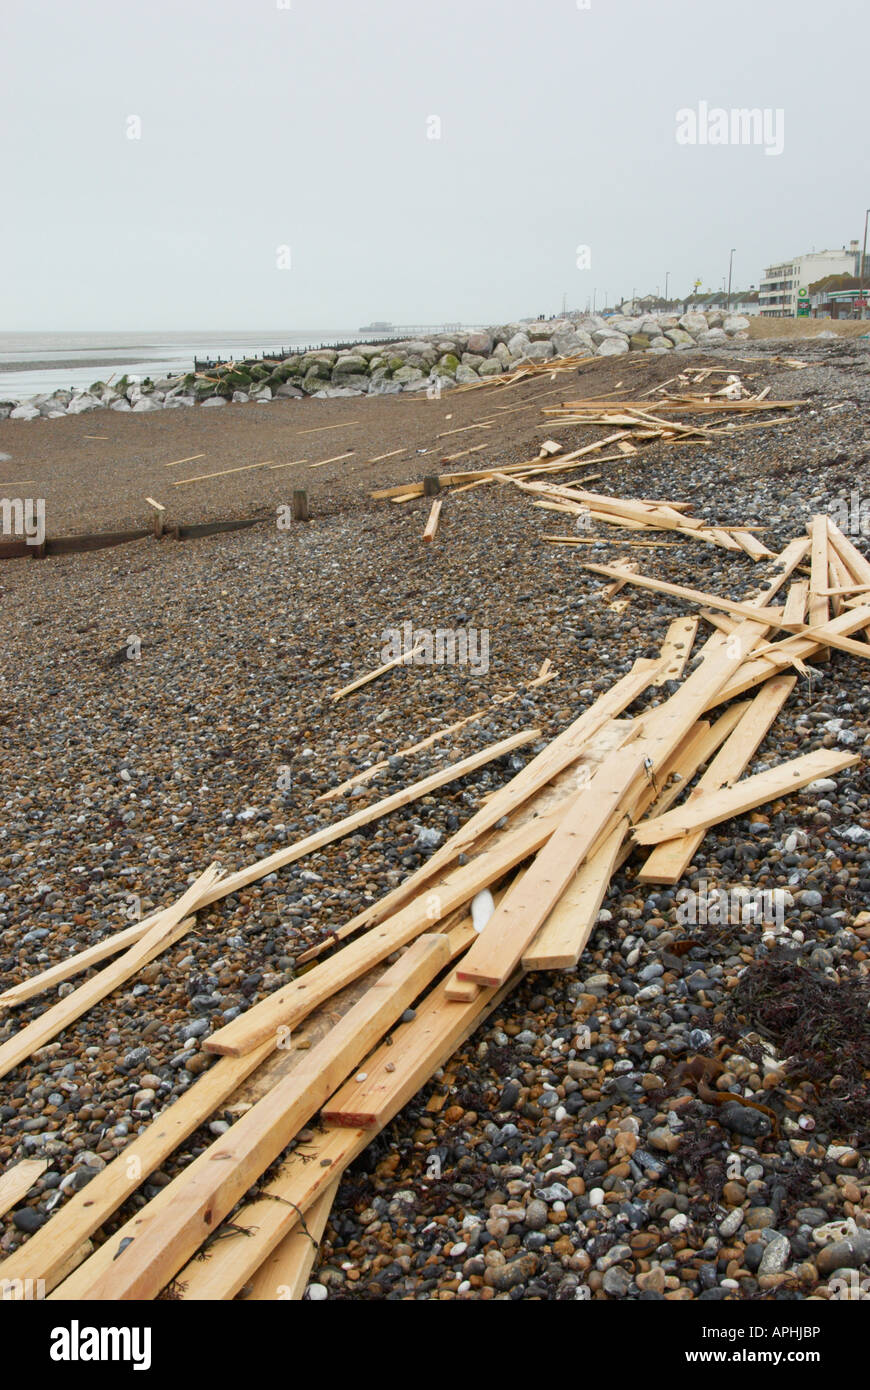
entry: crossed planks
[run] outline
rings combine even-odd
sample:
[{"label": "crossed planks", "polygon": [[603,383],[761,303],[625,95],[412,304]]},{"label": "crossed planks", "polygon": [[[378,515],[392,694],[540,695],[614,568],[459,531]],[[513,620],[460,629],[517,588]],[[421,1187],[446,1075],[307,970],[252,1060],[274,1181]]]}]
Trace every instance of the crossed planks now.
[{"label": "crossed planks", "polygon": [[[452,781],[470,774],[487,763],[535,740],[540,731],[533,729],[523,731],[486,748],[387,797],[235,873],[219,878],[199,892],[188,906],[187,911],[196,911],[368,824]],[[177,917],[176,908],[160,910],[143,921],[15,986],[0,995],[0,1004],[14,1006],[128,946],[132,946],[153,929],[170,925]],[[69,996],[67,1003],[77,996]]]}]

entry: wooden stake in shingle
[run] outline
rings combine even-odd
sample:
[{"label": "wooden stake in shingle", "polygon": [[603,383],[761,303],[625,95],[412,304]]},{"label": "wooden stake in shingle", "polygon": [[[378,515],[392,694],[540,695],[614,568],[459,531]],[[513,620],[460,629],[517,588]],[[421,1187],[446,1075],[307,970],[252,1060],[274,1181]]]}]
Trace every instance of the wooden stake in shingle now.
[{"label": "wooden stake in shingle", "polygon": [[434,497],[440,492],[441,488],[440,480],[437,475],[429,475],[424,478],[423,483],[423,495],[427,497]]},{"label": "wooden stake in shingle", "polygon": [[292,517],[294,521],[310,521],[309,505],[306,491],[302,489],[293,490],[292,499]]}]

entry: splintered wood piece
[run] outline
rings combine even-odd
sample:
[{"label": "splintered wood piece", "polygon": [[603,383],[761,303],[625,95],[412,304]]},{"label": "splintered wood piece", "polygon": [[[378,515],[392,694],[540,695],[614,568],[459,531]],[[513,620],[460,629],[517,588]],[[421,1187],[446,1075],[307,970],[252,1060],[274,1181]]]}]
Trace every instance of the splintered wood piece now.
[{"label": "splintered wood piece", "polygon": [[[48,1159],[24,1159],[7,1169],[0,1177],[0,1218],[19,1203],[28,1193],[49,1166]],[[0,1264],[0,1286],[6,1278],[5,1264]]]},{"label": "splintered wood piece", "polygon": [[[778,715],[797,680],[792,675],[780,675],[770,679],[754,699],[746,705],[738,723],[688,799],[687,806],[695,795],[716,791],[735,783],[745,770]],[[701,829],[662,843],[649,855],[638,874],[638,881],[671,884],[679,880],[703,840],[705,831]]]},{"label": "splintered wood piece", "polygon": [[665,664],[660,674],[654,681],[654,685],[661,686],[667,681],[680,679],[691,654],[692,647],[696,636],[699,620],[697,616],[676,618],[670,624],[661,649],[662,658]]},{"label": "splintered wood piece", "polygon": [[684,805],[636,826],[632,833],[638,844],[655,844],[739,816],[760,805],[798,790],[817,778],[831,776],[859,763],[860,756],[821,749],[788,761],[719,791],[700,792]]},{"label": "splintered wood piece", "polygon": [[311,1117],[318,1111],[345,1076],[354,1068],[449,960],[449,947],[444,935],[429,934],[421,936],[306,1055],[304,1060],[193,1161],[137,1215],[135,1238],[115,1256],[110,1269],[80,1291],[82,1300],[134,1300],[155,1297]]},{"label": "splintered wood piece", "polygon": [[413,649],[402,654],[372,671],[367,673],[331,695],[332,702],[336,703],[347,695],[353,692],[391,670],[408,664],[418,655],[422,648],[419,642]]},{"label": "splintered wood piece", "polygon": [[188,462],[197,460],[206,457],[206,453],[202,453],[192,456],[187,456],[181,459],[165,463],[164,466],[169,467]]},{"label": "splintered wood piece", "polygon": [[243,1301],[298,1301],[303,1297],[318,1250],[319,1243],[325,1230],[341,1180],[337,1178],[312,1205],[305,1215],[305,1229],[301,1229],[301,1222],[279,1243],[255,1273]]},{"label": "splintered wood piece", "polygon": [[755,561],[773,557],[773,553],[746,528],[731,527],[730,532],[731,536],[736,539],[745,552]]},{"label": "splintered wood piece", "polygon": [[422,538],[424,543],[431,542],[434,538],[438,529],[441,511],[443,504],[442,499],[438,498],[432,504],[429,516]]},{"label": "splintered wood piece", "polygon": [[309,465],[310,469],[318,468],[330,463],[343,460],[352,456],[356,452],[353,450],[349,450],[340,455],[331,457],[314,463]]},{"label": "splintered wood piece", "polygon": [[512,974],[539,928],[572,879],[577,869],[600,836],[607,833],[620,817],[620,804],[644,772],[644,759],[630,743],[601,765],[573,803],[557,829],[526,872],[516,881],[458,967],[458,978],[486,986],[501,985]]}]

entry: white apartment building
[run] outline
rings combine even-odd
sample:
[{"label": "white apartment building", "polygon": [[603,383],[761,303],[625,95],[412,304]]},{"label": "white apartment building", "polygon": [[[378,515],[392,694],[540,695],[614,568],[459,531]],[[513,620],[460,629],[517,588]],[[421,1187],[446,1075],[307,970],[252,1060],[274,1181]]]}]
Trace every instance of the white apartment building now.
[{"label": "white apartment building", "polygon": [[796,315],[799,289],[808,290],[810,285],[828,275],[841,274],[857,275],[860,252],[859,242],[852,241],[849,248],[807,253],[786,262],[767,267],[759,287],[760,315],[770,317],[788,317]]}]

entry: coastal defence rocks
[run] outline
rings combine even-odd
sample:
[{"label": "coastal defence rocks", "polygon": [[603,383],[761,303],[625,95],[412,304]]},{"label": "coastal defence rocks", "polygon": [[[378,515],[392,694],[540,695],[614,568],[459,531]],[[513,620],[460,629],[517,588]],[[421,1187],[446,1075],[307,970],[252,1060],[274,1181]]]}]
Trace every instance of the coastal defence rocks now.
[{"label": "coastal defence rocks", "polygon": [[60,390],[25,400],[0,399],[0,419],[33,420],[105,409],[137,413],[199,405],[265,404],[277,399],[309,397],[325,398],[427,391],[431,394],[497,377],[526,365],[538,365],[573,356],[610,356],[642,351],[658,354],[714,347],[748,338],[749,320],[743,316],[691,310],[681,316],[661,314],[617,314],[605,318],[593,315],[511,323],[490,328],[414,339],[302,351],[280,360],[256,359],[222,365],[200,374],[189,373],[154,381],[124,376],[116,383],[95,382],[86,390]]}]

